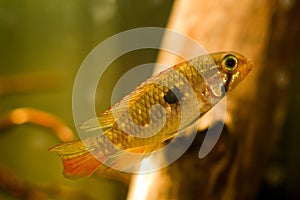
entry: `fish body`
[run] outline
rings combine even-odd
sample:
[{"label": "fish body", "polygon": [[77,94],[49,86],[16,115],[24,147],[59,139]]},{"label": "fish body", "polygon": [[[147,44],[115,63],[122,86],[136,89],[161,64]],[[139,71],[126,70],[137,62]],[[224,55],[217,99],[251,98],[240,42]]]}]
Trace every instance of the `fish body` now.
[{"label": "fish body", "polygon": [[[64,167],[64,175],[69,178],[79,178],[88,176],[94,172],[97,168],[104,164],[117,169],[124,169],[132,166],[152,152],[163,146],[165,141],[173,138],[206,113],[215,105],[227,94],[231,92],[244,78],[248,74],[252,68],[252,64],[250,60],[238,53],[234,52],[216,52],[218,53],[207,54],[176,65],[145,81],[130,94],[124,98],[110,109],[100,114],[97,119],[89,120],[83,124],[82,128],[88,131],[98,129],[101,127],[104,132],[98,136],[90,137],[84,140],[60,144],[50,149],[50,151],[57,152],[62,159]],[[136,153],[140,154],[136,156],[130,154],[126,156],[126,152]]]}]

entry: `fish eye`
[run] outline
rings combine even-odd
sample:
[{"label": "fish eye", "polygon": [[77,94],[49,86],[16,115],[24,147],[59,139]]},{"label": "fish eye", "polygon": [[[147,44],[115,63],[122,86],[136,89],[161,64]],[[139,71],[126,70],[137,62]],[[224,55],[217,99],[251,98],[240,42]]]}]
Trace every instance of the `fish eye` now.
[{"label": "fish eye", "polygon": [[222,62],[222,66],[228,71],[232,71],[236,69],[238,65],[238,60],[235,56],[231,55],[226,55],[223,60]]}]

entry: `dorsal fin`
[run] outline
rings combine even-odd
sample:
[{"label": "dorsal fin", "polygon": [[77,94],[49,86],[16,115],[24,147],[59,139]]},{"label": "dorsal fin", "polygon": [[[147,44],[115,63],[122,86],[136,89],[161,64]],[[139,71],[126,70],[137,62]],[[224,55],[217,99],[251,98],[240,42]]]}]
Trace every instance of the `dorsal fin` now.
[{"label": "dorsal fin", "polygon": [[90,119],[84,122],[84,123],[79,127],[87,132],[89,132],[94,131],[100,129],[100,128],[105,129],[111,128],[114,123],[114,119],[111,111],[109,110],[102,113],[99,117],[91,119]]}]

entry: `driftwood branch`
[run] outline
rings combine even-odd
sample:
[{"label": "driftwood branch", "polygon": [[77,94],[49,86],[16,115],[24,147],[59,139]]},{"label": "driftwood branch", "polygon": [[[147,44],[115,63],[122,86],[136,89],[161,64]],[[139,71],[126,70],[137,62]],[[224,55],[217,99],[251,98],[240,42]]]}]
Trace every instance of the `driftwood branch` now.
[{"label": "driftwood branch", "polygon": [[[190,149],[178,160],[169,166],[152,174],[135,176],[135,180],[142,179],[149,182],[143,189],[144,194],[138,197],[135,192],[139,185],[138,181],[132,182],[128,199],[229,199],[254,199],[256,195],[263,168],[268,158],[270,151],[280,132],[286,113],[286,103],[288,99],[290,79],[295,59],[296,49],[299,43],[299,28],[297,24],[299,1],[246,0],[242,1],[227,0],[223,1],[209,1],[177,0],[174,5],[168,28],[181,32],[191,37],[204,47],[208,52],[232,50],[240,52],[249,57],[253,60],[255,68],[247,78],[227,100],[227,114],[225,122],[226,126],[217,144],[209,155],[203,159],[198,159],[197,154],[203,139],[204,134],[199,134]],[[167,60],[175,63],[179,60],[174,57],[170,58],[168,54],[161,52],[159,61]]]}]

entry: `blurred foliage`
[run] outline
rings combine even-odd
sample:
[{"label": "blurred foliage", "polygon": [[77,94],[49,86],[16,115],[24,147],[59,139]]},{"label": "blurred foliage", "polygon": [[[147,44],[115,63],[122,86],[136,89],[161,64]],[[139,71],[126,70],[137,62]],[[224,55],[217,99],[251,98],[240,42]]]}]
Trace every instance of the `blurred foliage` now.
[{"label": "blurred foliage", "polygon": [[[172,0],[63,0],[42,0],[38,1],[30,0],[0,0],[0,115],[19,107],[30,107],[48,112],[62,119],[71,129],[75,130],[72,117],[72,89],[74,79],[82,61],[93,48],[100,42],[115,34],[128,29],[146,26],[156,26],[165,27],[172,4]],[[0,195],[0,199],[13,199],[17,198],[40,199],[125,199],[128,186],[115,181],[93,177],[87,179],[75,181],[68,180],[63,177],[60,159],[54,154],[47,152],[49,148],[60,142],[52,131],[43,127],[30,124],[25,124],[0,131],[0,167]],[[99,84],[101,92],[105,98],[99,100],[99,109],[103,110],[107,108],[110,102],[111,89],[120,76],[132,67],[143,63],[154,62],[158,51],[146,50],[142,52],[134,52],[124,56],[112,64]],[[15,187],[10,183],[16,183]],[[4,185],[3,180],[8,185]]]}]

